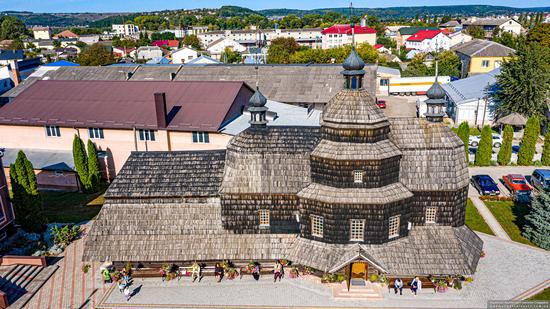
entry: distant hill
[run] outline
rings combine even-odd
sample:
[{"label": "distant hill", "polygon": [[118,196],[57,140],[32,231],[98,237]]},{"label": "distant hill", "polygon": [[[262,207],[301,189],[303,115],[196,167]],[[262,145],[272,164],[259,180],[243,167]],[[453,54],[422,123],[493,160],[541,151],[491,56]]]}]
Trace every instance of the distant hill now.
[{"label": "distant hill", "polygon": [[95,21],[103,19],[108,17],[120,15],[119,13],[42,13],[7,11],[0,12],[0,15],[10,15],[15,16],[23,21],[28,26],[39,25],[56,27],[79,26],[85,26]]},{"label": "distant hill", "polygon": [[[382,19],[412,18],[416,16],[432,15],[471,16],[478,15],[482,16],[495,15],[503,15],[528,12],[550,12],[550,7],[526,8],[517,8],[502,6],[478,5],[457,5],[453,6],[423,6],[401,7],[375,8],[353,8],[354,15],[362,15],[366,14],[376,16]],[[305,14],[324,14],[331,11],[349,15],[349,8],[325,8],[323,9],[302,10],[294,9],[269,9],[257,11],[263,15],[269,17],[284,16],[290,14],[301,16]]]}]

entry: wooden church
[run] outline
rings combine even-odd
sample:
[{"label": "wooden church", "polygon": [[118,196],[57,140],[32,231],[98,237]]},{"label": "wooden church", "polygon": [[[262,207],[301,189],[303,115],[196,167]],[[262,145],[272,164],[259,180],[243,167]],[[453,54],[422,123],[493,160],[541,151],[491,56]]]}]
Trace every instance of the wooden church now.
[{"label": "wooden church", "polygon": [[278,258],[326,272],[335,273],[351,268],[358,277],[374,273],[384,273],[393,276],[419,276],[457,274],[467,275],[475,272],[482,248],[482,240],[464,224],[468,185],[468,170],[462,141],[442,122],[445,102],[443,91],[437,80],[428,92],[426,119],[412,118],[387,118],[375,103],[375,97],[362,85],[367,81],[374,81],[361,58],[353,50],[343,65],[343,89],[332,98],[323,111],[319,127],[268,126],[266,99],[258,89],[250,100],[251,126],[230,141],[226,150],[175,152],[133,152],[105,195],[106,202],[88,234],[82,259],[89,261],[131,262],[153,265],[167,262],[185,266],[195,261],[213,262],[222,260],[272,262]]}]

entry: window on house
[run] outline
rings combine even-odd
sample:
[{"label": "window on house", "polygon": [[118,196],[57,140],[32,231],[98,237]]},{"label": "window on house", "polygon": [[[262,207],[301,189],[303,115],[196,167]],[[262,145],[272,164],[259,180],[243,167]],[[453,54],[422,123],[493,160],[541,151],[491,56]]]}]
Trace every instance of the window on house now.
[{"label": "window on house", "polygon": [[59,126],[47,126],[45,127],[47,136],[52,137],[60,137],[60,130]]},{"label": "window on house", "polygon": [[354,178],[354,183],[363,183],[363,171],[357,170],[353,172]]},{"label": "window on house", "polygon": [[350,222],[350,241],[363,241],[364,239],[364,230],[365,220],[359,219],[352,219]]},{"label": "window on house", "polygon": [[140,141],[155,141],[155,133],[153,130],[145,129],[139,129],[138,132]]},{"label": "window on house", "polygon": [[259,218],[260,226],[269,226],[270,224],[269,210],[265,209],[263,209],[259,211]]},{"label": "window on house", "polygon": [[484,68],[488,68],[490,63],[490,61],[488,60],[482,60],[482,67]]},{"label": "window on house", "polygon": [[103,139],[104,137],[103,128],[88,128],[89,138],[94,139]]},{"label": "window on house", "polygon": [[396,215],[398,216],[393,216],[389,218],[389,239],[400,236],[399,235],[400,219],[400,215]]},{"label": "window on house", "polygon": [[192,132],[192,139],[193,143],[209,143],[209,133],[207,132],[198,132],[194,131],[196,132]]},{"label": "window on house", "polygon": [[314,215],[311,215],[311,232],[312,236],[321,237],[323,237],[323,217]]},{"label": "window on house", "polygon": [[436,222],[437,208],[435,207],[428,207],[426,208],[425,221],[427,223],[434,223]]}]

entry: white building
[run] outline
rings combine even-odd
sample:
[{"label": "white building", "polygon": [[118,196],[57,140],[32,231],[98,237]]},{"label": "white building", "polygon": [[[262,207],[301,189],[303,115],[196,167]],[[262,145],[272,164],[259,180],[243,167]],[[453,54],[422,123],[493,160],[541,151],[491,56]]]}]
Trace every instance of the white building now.
[{"label": "white building", "polygon": [[80,41],[87,44],[88,45],[92,45],[99,42],[100,39],[100,35],[82,35],[79,37],[79,41]]},{"label": "white building", "polygon": [[128,36],[134,36],[139,34],[139,28],[136,26],[132,24],[113,24],[112,27],[112,31],[116,33],[117,35]]},{"label": "white building", "polygon": [[136,53],[137,59],[142,60],[149,60],[155,58],[159,58],[163,56],[163,53],[161,48],[157,46],[142,46],[137,49]]},{"label": "white building", "polygon": [[412,50],[417,50],[425,53],[437,50],[449,50],[450,48],[451,39],[440,30],[421,30],[416,33],[408,38],[405,43],[405,48]]},{"label": "white building", "polygon": [[506,17],[498,18],[483,18],[471,17],[471,18],[463,22],[462,26],[464,30],[471,26],[477,26],[483,29],[485,33],[486,38],[491,38],[494,30],[498,28],[503,32],[507,32],[516,35],[520,35],[524,30],[521,24],[514,19]]},{"label": "white building", "polygon": [[193,65],[198,66],[213,65],[221,64],[223,63],[208,56],[202,55],[197,58],[186,63],[186,65]]},{"label": "white building", "polygon": [[35,40],[50,40],[51,38],[51,29],[48,27],[34,27],[32,28],[33,34],[33,36]]},{"label": "white building", "polygon": [[198,52],[194,49],[189,47],[184,47],[182,48],[172,52],[171,55],[173,65],[174,64],[183,64],[195,59],[199,56]]},{"label": "white building", "polygon": [[487,93],[495,87],[497,77],[500,73],[500,69],[496,69],[488,73],[480,74],[447,83],[442,85],[446,93],[448,103],[446,108],[448,116],[457,124],[466,121],[472,126],[491,124],[494,119],[494,115],[495,103]]},{"label": "white building", "polygon": [[451,47],[468,42],[472,40],[473,39],[472,36],[469,35],[460,31],[455,32],[451,33],[448,35],[451,41],[450,42],[450,47]]},{"label": "white building", "polygon": [[345,24],[337,24],[325,29],[321,31],[322,37],[322,48],[325,49],[340,47],[352,44],[352,39],[353,35],[356,44],[367,43],[373,46],[376,44],[376,30],[365,26],[361,26],[355,25],[353,29],[352,29],[351,25]]},{"label": "white building", "polygon": [[227,47],[228,48],[233,51],[235,51],[241,53],[245,52],[248,49],[236,41],[231,39],[220,39],[216,41],[211,43],[207,48],[208,53],[214,58],[214,59],[219,60],[221,59],[221,55],[224,51]]},{"label": "white building", "polygon": [[302,46],[306,46],[314,49],[321,48],[322,39],[321,28],[304,28],[302,29],[278,29],[246,30],[224,30],[203,32],[198,34],[198,36],[203,46],[207,46],[220,39],[231,39],[244,46],[270,45],[272,40],[276,38],[282,37],[286,38],[290,37],[294,38],[297,43]]}]

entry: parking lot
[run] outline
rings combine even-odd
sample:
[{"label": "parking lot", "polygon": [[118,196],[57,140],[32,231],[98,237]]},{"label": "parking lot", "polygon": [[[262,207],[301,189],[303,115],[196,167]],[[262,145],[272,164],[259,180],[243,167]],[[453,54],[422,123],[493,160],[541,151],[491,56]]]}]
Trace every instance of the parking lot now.
[{"label": "parking lot", "polygon": [[[510,196],[510,191],[503,185],[502,177],[509,174],[520,174],[526,177],[527,181],[530,182],[530,176],[534,170],[542,167],[535,167],[531,166],[527,167],[523,166],[507,166],[503,167],[470,167],[469,169],[470,177],[477,175],[483,174],[491,176],[498,186],[501,192],[501,196]],[[475,196],[479,196],[478,192],[470,183],[469,195]]]},{"label": "parking lot", "polygon": [[377,99],[386,101],[386,107],[383,111],[387,117],[416,117],[416,97],[410,97],[402,96],[404,97],[394,96],[379,96]]}]

